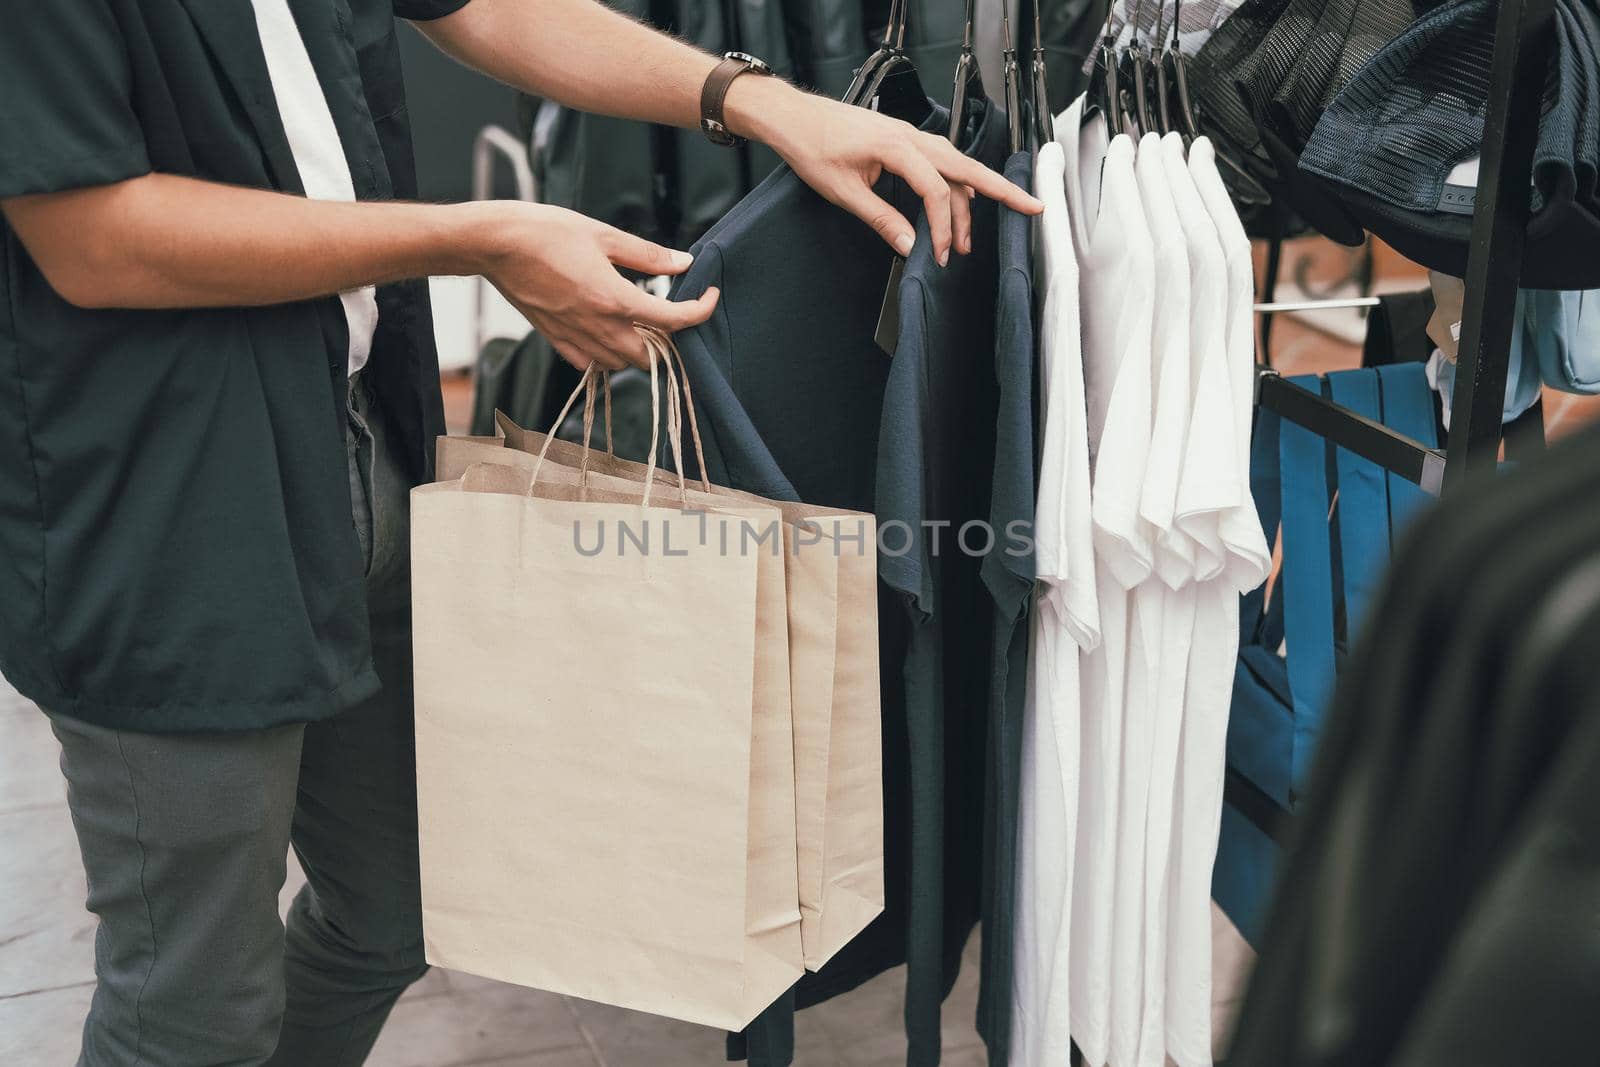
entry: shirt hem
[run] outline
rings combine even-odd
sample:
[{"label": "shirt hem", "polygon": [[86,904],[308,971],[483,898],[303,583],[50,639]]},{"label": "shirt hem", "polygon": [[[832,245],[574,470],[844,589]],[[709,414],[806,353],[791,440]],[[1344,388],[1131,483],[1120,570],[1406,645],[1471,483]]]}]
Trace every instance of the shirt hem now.
[{"label": "shirt hem", "polygon": [[0,671],[19,693],[50,713],[101,727],[141,733],[160,734],[207,732],[239,732],[322,720],[341,713],[380,693],[383,684],[371,665],[329,691],[305,698],[270,703],[228,702],[131,706],[87,698],[70,699],[55,687],[43,684],[27,672],[0,664]]},{"label": "shirt hem", "polygon": [[107,185],[144,176],[152,170],[143,140],[136,140],[127,144],[103,151],[69,158],[40,157],[25,159],[15,156],[0,157],[0,197],[44,194]]}]

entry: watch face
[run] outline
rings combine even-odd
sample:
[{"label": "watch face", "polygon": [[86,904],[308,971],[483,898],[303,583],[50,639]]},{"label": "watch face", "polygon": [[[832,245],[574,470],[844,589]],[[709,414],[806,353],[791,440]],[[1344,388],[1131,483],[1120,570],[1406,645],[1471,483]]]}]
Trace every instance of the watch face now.
[{"label": "watch face", "polygon": [[724,58],[740,60],[747,63],[753,71],[763,74],[771,74],[772,70],[769,65],[759,58],[748,53],[733,51],[725,53]]},{"label": "watch face", "polygon": [[713,143],[720,146],[735,146],[738,142],[738,138],[729,132],[723,124],[714,120],[702,118],[701,123],[701,128],[706,137]]}]

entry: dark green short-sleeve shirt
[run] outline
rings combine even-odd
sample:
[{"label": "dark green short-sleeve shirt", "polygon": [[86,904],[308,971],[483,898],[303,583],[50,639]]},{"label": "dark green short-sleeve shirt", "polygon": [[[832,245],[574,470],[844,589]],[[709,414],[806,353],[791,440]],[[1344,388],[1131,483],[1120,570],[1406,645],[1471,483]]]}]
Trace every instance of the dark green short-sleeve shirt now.
[{"label": "dark green short-sleeve shirt", "polygon": [[[336,298],[268,308],[167,311],[88,310],[69,305],[52,290],[14,233],[0,220],[0,669],[17,690],[54,711],[109,726],[150,731],[250,728],[326,717],[377,691],[369,649],[361,557],[352,525],[341,426],[347,335]],[[82,188],[159,172],[296,193],[302,189],[270,83],[250,0],[79,0],[33,5],[0,34],[0,197]],[[415,196],[414,167],[393,20],[447,15],[467,0],[290,0],[363,200]],[[414,477],[426,476],[428,443],[443,425],[425,282],[380,289],[380,319],[367,372],[408,442]]]}]

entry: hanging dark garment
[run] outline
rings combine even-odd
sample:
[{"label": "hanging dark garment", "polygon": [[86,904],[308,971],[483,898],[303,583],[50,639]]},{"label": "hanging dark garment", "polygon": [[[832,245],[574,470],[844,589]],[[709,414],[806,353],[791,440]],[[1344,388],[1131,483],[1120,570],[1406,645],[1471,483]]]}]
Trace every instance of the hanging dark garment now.
[{"label": "hanging dark garment", "polygon": [[[924,219],[898,292],[902,331],[892,359],[874,341],[893,255],[865,224],[823,200],[781,168],[707,233],[673,295],[681,300],[717,284],[723,295],[710,322],[676,336],[692,381],[711,478],[724,484],[774,497],[873,511],[879,516],[881,678],[883,683],[886,912],[835,958],[764,1013],[729,1050],[764,1067],[793,1060],[793,1011],[847,991],[891,967],[909,962],[906,1021],[915,1063],[937,1062],[940,1003],[954,982],[963,946],[977,918],[982,844],[984,731],[988,709],[990,618],[978,562],[956,551],[955,528],[968,518],[987,518],[995,426],[993,365],[977,354],[993,350],[996,207],[981,199],[974,204],[974,253],[934,266]],[[1005,121],[998,112],[974,101],[973,154],[993,167],[1004,159]],[[921,205],[901,181],[886,175],[878,191],[913,219]],[[946,129],[948,114],[937,107],[927,129]],[[924,529],[923,520],[956,522],[949,528]],[[929,535],[943,537],[939,555],[930,553]]]},{"label": "hanging dark garment", "polygon": [[[685,248],[697,240],[780,162],[767,147],[750,143],[731,148],[712,144],[699,129],[652,128],[656,135],[671,142],[662,164],[665,175],[664,193],[671,230],[666,242],[673,248]],[[738,0],[725,5],[704,0],[659,0],[655,6],[671,12],[670,20],[661,20],[662,27],[713,55],[737,49],[763,58],[779,77],[792,78],[795,69],[783,30],[779,0]]]},{"label": "hanging dark garment", "polygon": [[[965,24],[964,5],[943,0],[907,0],[910,6],[907,26],[906,51],[916,66],[924,85],[943,88],[946,92],[953,83],[957,61],[960,54]],[[1004,161],[995,159],[993,165],[998,166]]]},{"label": "hanging dark garment", "polygon": [[[648,124],[582,112],[547,101],[534,101],[532,160],[540,202],[570,209],[656,243],[669,243],[673,221],[665,212],[660,141],[657,131]],[[611,7],[639,21],[650,22],[651,0],[606,0]]]},{"label": "hanging dark garment", "polygon": [[520,426],[548,426],[548,419],[542,420],[553,369],[561,359],[546,339],[536,331],[530,331],[521,342],[508,338],[496,338],[485,344],[480,352],[474,379],[473,406],[469,432],[477,436],[492,436],[496,434],[495,413],[500,410]]},{"label": "hanging dark garment", "polygon": [[850,84],[855,71],[869,54],[868,25],[879,25],[883,19],[869,19],[860,0],[783,0],[780,7],[795,59],[795,72],[798,83],[834,99],[841,98]]},{"label": "hanging dark garment", "polygon": [[[982,908],[982,957],[977,1022],[992,1064],[1008,1063],[1011,1032],[1016,845],[1021,774],[1022,727],[1029,651],[1028,617],[1036,574],[1031,546],[1006,541],[1005,531],[1033,527],[1036,474],[1034,432],[1036,344],[1033,319],[1032,219],[1006,207],[999,210],[999,273],[993,348],[993,373],[998,385],[988,528],[996,539],[991,552],[982,560],[981,573],[994,613],[987,741]],[[1032,188],[1034,155],[1027,150],[1013,154],[1005,165],[1004,176],[1023,189]]]},{"label": "hanging dark garment", "polygon": [[[998,212],[994,201],[977,197],[972,204],[972,251],[937,266],[924,215],[899,289],[899,337],[885,390],[878,450],[877,499],[880,531],[897,520],[911,533],[906,552],[880,556],[880,573],[911,621],[904,665],[910,793],[910,903],[907,916],[907,987],[905,1012],[909,1067],[940,1062],[940,1005],[952,986],[963,948],[980,914],[990,709],[1010,703],[1004,664],[993,662],[998,613],[1015,618],[1025,595],[1004,566],[1004,532],[1023,505],[1016,482],[1026,475],[1031,504],[1031,423],[1021,428],[1027,451],[1022,470],[1008,426],[1008,456],[995,457],[1002,390],[1010,413],[1031,395],[1031,373],[1020,397],[1012,359],[999,384],[995,362]],[[990,168],[1002,167],[1006,153],[1005,114],[987,107],[971,154]],[[1003,517],[992,552],[979,556],[961,532],[990,521],[997,506]],[[996,463],[1002,466],[1008,485],[994,499]]]},{"label": "hanging dark garment", "polygon": [[[777,156],[762,145],[746,144],[731,148],[712,144],[696,129],[686,130],[590,114],[544,101],[535,103],[532,146],[541,202],[566,207],[655,242],[678,248],[688,247],[779,163]],[[605,0],[612,8],[672,33],[709,52],[746,51],[764,58],[781,77],[794,77],[797,73],[783,22],[786,13],[779,0],[741,0],[727,5],[709,0]]]},{"label": "hanging dark garment", "polygon": [[[782,167],[714,226],[694,249],[694,266],[676,283],[674,297],[685,300],[716,284],[723,294],[710,321],[676,336],[691,378],[711,480],[766,496],[876,512],[881,527],[898,516],[909,534],[921,529],[896,510],[911,482],[892,473],[912,461],[909,413],[885,400],[895,366],[913,367],[918,345],[905,339],[892,359],[874,341],[893,254],[867,225],[825,201]],[[989,639],[976,566],[947,589],[929,574],[927,594],[898,525],[881,539],[880,652],[882,656],[886,903],[884,914],[816,974],[806,976],[730,1045],[730,1053],[756,1064],[786,1067],[794,1056],[794,1012],[853,988],[914,955],[907,996],[907,1025],[918,1048],[938,1047],[938,1005],[955,980],[963,944],[977,917],[983,781],[968,768],[946,769],[944,755],[982,753]],[[941,269],[917,261],[931,255],[925,221],[901,286],[942,286],[927,275],[956,278],[964,293],[994,293],[994,204],[974,204],[974,253]],[[955,647],[976,649],[975,664],[948,686],[937,654],[943,632],[981,625],[979,638],[963,632]],[[978,157],[994,166],[1002,160],[1005,122],[974,101]],[[918,198],[898,179],[886,175],[877,190],[912,219],[920,213]],[[970,434],[994,434],[994,413],[963,405]],[[962,715],[940,722],[934,699],[955,692]],[[958,817],[952,826],[938,824],[940,798],[948,798]],[[987,367],[963,349],[956,361],[966,375]],[[981,383],[968,390],[962,381],[946,391],[947,397],[982,397]],[[936,106],[927,130],[945,130],[950,117]],[[961,301],[961,315],[981,315],[981,301]],[[981,345],[991,347],[994,326],[988,318]],[[934,595],[951,612],[928,614]],[[944,441],[956,438],[941,422]]]},{"label": "hanging dark garment", "polygon": [[1367,367],[1409,362],[1426,362],[1435,346],[1426,330],[1428,322],[1434,313],[1436,304],[1432,289],[1426,288],[1415,291],[1380,295],[1378,305],[1370,310],[1360,365]]},{"label": "hanging dark garment", "polygon": [[[1249,162],[1251,172],[1272,172],[1271,162],[1256,151],[1258,136],[1254,117],[1235,81],[1289,4],[1289,0],[1246,0],[1211,36],[1190,62],[1191,87],[1199,104],[1202,121],[1211,135],[1243,162]],[[1256,153],[1260,157],[1253,162],[1239,157]]]}]

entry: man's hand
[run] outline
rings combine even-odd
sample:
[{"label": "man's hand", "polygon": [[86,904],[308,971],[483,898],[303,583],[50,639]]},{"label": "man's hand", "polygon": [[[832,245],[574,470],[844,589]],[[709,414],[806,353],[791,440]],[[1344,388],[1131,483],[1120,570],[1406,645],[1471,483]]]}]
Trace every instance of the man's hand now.
[{"label": "man's hand", "polygon": [[944,266],[953,247],[960,255],[971,251],[971,196],[984,195],[1027,214],[1037,214],[1043,206],[1027,192],[957,149],[942,135],[917,130],[909,124],[860,107],[800,92],[777,80],[747,74],[733,82],[725,108],[736,131],[772,146],[809,185],[829,200],[862,219],[903,256],[910,252],[915,230],[911,222],[871,188],[885,170],[904,179],[924,202],[936,260]]},{"label": "man's hand", "polygon": [[507,213],[503,224],[496,229],[495,247],[484,273],[500,292],[521,311],[570,363],[582,370],[592,362],[610,370],[646,363],[644,344],[632,325],[640,321],[672,332],[696,326],[711,316],[719,294],[713,287],[694,301],[671,302],[649,294],[624,279],[616,268],[625,267],[653,275],[678,275],[693,262],[687,253],[668,249],[568,210],[549,206],[506,202],[494,205]]}]

